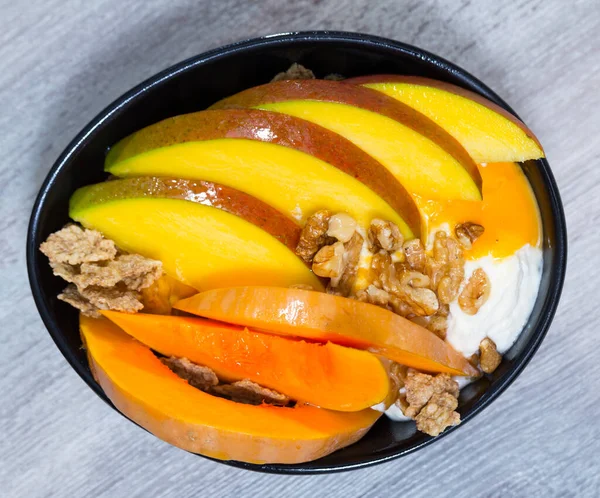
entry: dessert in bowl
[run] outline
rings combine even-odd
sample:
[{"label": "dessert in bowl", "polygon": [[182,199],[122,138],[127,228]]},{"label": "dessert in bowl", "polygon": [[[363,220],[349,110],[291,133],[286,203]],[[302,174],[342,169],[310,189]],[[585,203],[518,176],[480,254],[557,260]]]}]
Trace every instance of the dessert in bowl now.
[{"label": "dessert in bowl", "polygon": [[[102,175],[69,191],[71,224],[37,237],[55,275],[68,282],[57,298],[79,309],[81,334],[92,376],[118,410],[164,440],[198,454],[271,470],[320,469],[319,463],[355,450],[366,439],[381,443],[383,418],[422,442],[458,425],[471,393],[478,393],[510,360],[510,352],[549,285],[544,280],[545,217],[520,163],[543,158],[543,150],[531,131],[516,118],[480,96],[436,79],[349,71],[317,79],[308,69],[295,65],[269,83],[252,86],[180,113],[123,130],[109,142]],[[361,461],[384,459],[376,454]]]}]

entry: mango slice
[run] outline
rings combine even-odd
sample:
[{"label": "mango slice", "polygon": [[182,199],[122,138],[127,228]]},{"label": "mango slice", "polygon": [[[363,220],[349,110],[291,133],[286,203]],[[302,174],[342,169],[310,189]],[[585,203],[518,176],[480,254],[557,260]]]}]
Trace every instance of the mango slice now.
[{"label": "mango slice", "polygon": [[395,176],[410,193],[426,199],[448,199],[481,200],[481,179],[474,161],[456,139],[423,114],[400,102],[373,90],[340,82],[320,80],[276,82],[248,89],[216,103],[210,109],[254,108],[284,113],[313,122],[348,139],[380,162]]},{"label": "mango slice", "polygon": [[429,117],[456,138],[467,150],[476,162],[482,163],[499,162],[520,162],[544,157],[544,151],[533,132],[514,116],[495,104],[477,94],[451,84],[431,79],[411,76],[385,75],[375,75],[346,80],[346,83],[360,84],[383,93],[411,107]]},{"label": "mango slice", "polygon": [[413,238],[413,232],[400,214],[379,196],[361,182],[324,161],[294,149],[270,143],[241,139],[219,139],[213,140],[190,142],[154,149],[108,167],[107,171],[115,175],[128,177],[141,175],[172,176],[218,182],[247,193],[278,210],[301,225],[305,223],[307,218],[319,210],[327,208],[335,212],[347,212],[364,226],[368,226],[371,220],[377,217],[395,222],[406,238]]},{"label": "mango slice", "polygon": [[[251,109],[205,110],[166,119],[140,130],[125,138],[111,148],[105,163],[105,169],[119,176],[126,176],[146,170],[155,174],[165,174],[167,167],[156,169],[144,161],[147,155],[130,162],[134,158],[156,149],[187,143],[227,139],[229,144],[235,140],[251,140],[290,148],[323,161],[362,183],[383,199],[404,219],[416,236],[420,234],[420,218],[418,209],[412,197],[398,181],[384,166],[351,142],[336,133],[308,121],[280,113]],[[241,190],[248,188],[248,180],[239,177],[245,170],[232,174],[219,175],[217,171],[202,172],[203,162],[215,160],[210,154],[206,156],[190,154],[188,160],[196,158],[199,162],[198,178],[205,179],[214,174],[220,183],[235,186]],[[261,167],[261,157],[277,150],[272,148],[256,147],[257,157],[247,157],[258,166],[251,172],[254,177],[268,177],[270,169]],[[306,175],[306,170],[320,163],[311,162],[304,164],[302,155],[294,154],[298,161],[290,165],[296,168],[298,177]],[[276,196],[267,196],[262,189],[252,189],[251,194],[281,209]],[[173,175],[193,174],[193,170],[188,167],[179,170],[180,161],[176,160],[170,166]],[[301,202],[306,195],[301,188],[305,182],[299,182],[295,191],[297,198],[296,203]],[[233,168],[238,159],[233,147],[229,158]],[[331,184],[328,189],[333,192],[339,188],[339,184]],[[309,213],[315,208],[300,208]],[[320,207],[335,209],[327,203]],[[290,212],[296,219],[298,214]],[[286,195],[294,195],[293,190]]]},{"label": "mango slice", "polygon": [[[288,286],[298,284],[309,285],[317,290],[322,288],[320,281],[301,260],[287,247],[274,237],[252,223],[220,209],[185,200],[151,196],[143,197],[136,191],[120,190],[115,180],[81,188],[72,196],[70,206],[70,217],[87,228],[96,229],[112,240],[123,250],[161,261],[165,272],[174,278],[199,290],[232,285],[262,284]],[[116,195],[104,195],[109,191]]]}]

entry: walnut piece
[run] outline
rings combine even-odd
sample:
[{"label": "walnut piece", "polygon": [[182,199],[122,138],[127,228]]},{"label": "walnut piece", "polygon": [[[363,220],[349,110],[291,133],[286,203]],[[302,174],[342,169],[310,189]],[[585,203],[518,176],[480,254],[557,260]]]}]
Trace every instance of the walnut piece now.
[{"label": "walnut piece", "polygon": [[324,246],[328,244],[330,240],[327,234],[331,212],[328,210],[320,210],[308,218],[306,224],[302,230],[296,250],[296,254],[306,262],[311,263],[316,253]]},{"label": "walnut piece", "polygon": [[391,300],[392,309],[398,314],[405,316],[413,315],[422,316],[432,315],[438,310],[439,306],[438,298],[433,290],[423,287],[415,287],[410,283],[414,281],[418,284],[426,283],[425,276],[416,272],[404,272],[398,276],[396,273],[396,267],[392,265],[393,272],[381,276],[383,289],[389,293],[394,299]]},{"label": "walnut piece", "polygon": [[421,239],[413,239],[404,243],[403,247],[407,263],[410,269],[420,272],[424,272],[427,260],[427,256],[424,248],[420,240]]},{"label": "walnut piece", "polygon": [[395,362],[391,362],[388,368],[390,383],[390,396],[385,400],[389,403],[396,403],[402,410],[406,407],[405,394],[399,391],[404,388],[408,368],[405,366]]},{"label": "walnut piece", "polygon": [[373,283],[375,285],[381,288],[387,282],[392,278],[396,271],[389,253],[382,250],[372,256],[370,270],[370,279]]},{"label": "walnut piece", "polygon": [[344,243],[350,241],[357,227],[357,221],[346,213],[339,213],[332,216],[329,220],[327,235],[336,239]]},{"label": "walnut piece", "polygon": [[51,262],[60,263],[64,263],[72,265],[109,260],[113,259],[117,253],[117,249],[113,241],[104,238],[102,234],[98,231],[85,229],[75,224],[69,224],[62,229],[50,235],[45,242],[40,245],[40,251],[48,257]]},{"label": "walnut piece", "polygon": [[417,429],[433,437],[437,436],[448,427],[460,424],[460,415],[454,410],[458,407],[458,402],[457,398],[446,392],[444,393],[437,393],[432,396],[427,404],[419,413],[415,418]]},{"label": "walnut piece", "polygon": [[440,263],[445,264],[462,259],[462,251],[456,240],[450,237],[443,231],[438,231],[435,235],[433,247],[433,256],[434,260]]},{"label": "walnut piece", "polygon": [[440,305],[440,309],[432,316],[413,316],[408,319],[413,322],[427,329],[437,335],[440,339],[445,340],[447,334],[448,322],[447,315],[444,315],[443,307],[446,305]]},{"label": "walnut piece", "polygon": [[432,257],[427,258],[426,267],[426,271],[431,281],[431,288],[437,292],[437,296],[441,304],[448,304],[454,300],[458,295],[464,276],[464,261],[462,251],[457,241],[449,236],[444,231],[438,231],[435,235]]},{"label": "walnut piece", "polygon": [[362,250],[364,239],[358,232],[354,232],[354,233],[350,240],[344,243],[344,252],[343,259],[344,263],[343,267],[343,271],[339,279],[332,279],[331,284],[335,287],[345,296],[349,296],[352,292],[357,273],[361,250]]},{"label": "walnut piece", "polygon": [[322,277],[335,279],[341,277],[344,267],[344,244],[341,242],[336,242],[335,244],[322,247],[316,254],[313,260],[312,269],[315,274]]},{"label": "walnut piece", "polygon": [[502,356],[497,350],[496,344],[490,338],[486,337],[486,338],[482,340],[479,347],[480,351],[480,364],[481,368],[485,373],[489,374],[494,372],[500,364],[502,360]]},{"label": "walnut piece", "polygon": [[[393,264],[390,255],[387,251],[381,250],[373,256],[371,263],[371,281],[374,286],[386,292],[389,296],[387,307],[392,309],[396,313],[404,317],[415,316],[426,316],[434,314],[439,308],[439,303],[435,292],[428,288],[430,282],[428,276],[416,271],[411,270],[409,263],[399,263]],[[372,289],[369,295],[364,296],[364,300],[385,307],[383,300],[384,294],[377,294],[377,299],[372,299],[375,294]]]},{"label": "walnut piece", "polygon": [[427,329],[434,333],[443,340],[446,338],[447,331],[448,325],[448,321],[447,317],[435,314],[430,319],[426,326]]},{"label": "walnut piece", "polygon": [[213,387],[218,385],[219,379],[212,369],[194,363],[185,358],[171,357],[165,358],[161,358],[161,362],[164,364],[177,375],[188,382],[192,386],[206,392],[210,392]]},{"label": "walnut piece", "polygon": [[455,234],[458,240],[466,249],[470,249],[472,245],[484,232],[484,227],[478,224],[470,222],[466,222],[464,223],[460,223],[455,226]]},{"label": "walnut piece", "polygon": [[293,63],[286,71],[276,74],[271,81],[272,82],[287,80],[300,80],[315,79],[314,73],[309,69],[297,63]]},{"label": "walnut piece", "polygon": [[[428,276],[416,271],[408,271],[404,270],[400,275],[400,281],[401,285],[408,285],[415,288],[428,288],[430,285],[430,279]],[[397,266],[394,267],[397,268]]]},{"label": "walnut piece", "polygon": [[231,384],[224,384],[212,388],[213,393],[236,402],[255,405],[259,405],[264,403],[279,406],[289,406],[291,399],[285,395],[259,385],[246,379],[241,381],[235,382]]},{"label": "walnut piece", "polygon": [[391,296],[385,291],[371,284],[367,288],[362,290],[358,292],[355,298],[360,301],[365,302],[386,308],[387,308],[390,301]]},{"label": "walnut piece", "polygon": [[396,224],[376,218],[371,221],[368,233],[368,239],[371,245],[378,249],[382,249],[389,252],[394,252],[400,249],[404,241],[402,234]]},{"label": "walnut piece", "polygon": [[405,383],[407,376],[408,372],[408,368],[404,365],[394,362],[390,364],[389,370],[390,378],[393,380],[394,384],[398,386],[398,389],[405,387]]},{"label": "walnut piece", "polygon": [[491,284],[487,275],[483,269],[479,268],[474,271],[460,294],[458,301],[460,307],[462,311],[470,315],[475,315],[488,299],[491,291]]},{"label": "walnut piece", "polygon": [[435,294],[432,290],[425,288],[414,288],[409,285],[404,286],[400,286],[397,292],[394,293],[395,297],[401,300],[409,306],[411,314],[419,316],[426,316],[434,314],[439,309],[439,301]]}]

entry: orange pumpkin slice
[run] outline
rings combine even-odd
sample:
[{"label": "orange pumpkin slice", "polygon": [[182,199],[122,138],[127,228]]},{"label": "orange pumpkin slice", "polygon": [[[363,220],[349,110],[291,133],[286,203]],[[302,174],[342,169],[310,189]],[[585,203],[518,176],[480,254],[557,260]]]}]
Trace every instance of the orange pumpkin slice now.
[{"label": "orange pumpkin slice", "polygon": [[263,405],[257,406],[241,404],[207,394],[191,386],[172,372],[145,346],[122,331],[107,319],[96,319],[80,316],[80,328],[94,377],[115,406],[126,416],[164,441],[186,450],[223,460],[236,460],[259,464],[270,463],[298,463],[317,459],[355,442],[365,434],[381,414],[371,409],[355,412],[336,412],[305,405],[297,405],[293,409]]},{"label": "orange pumpkin slice", "polygon": [[320,341],[329,341],[339,344],[367,350],[387,357],[399,363],[421,370],[433,372],[444,372],[456,375],[476,376],[480,373],[460,354],[430,331],[412,322],[378,306],[320,292],[272,287],[251,287],[221,288],[204,292],[175,303],[173,308],[206,317],[265,330],[278,334],[289,335]]},{"label": "orange pumpkin slice", "polygon": [[204,319],[186,317],[123,313],[112,311],[102,311],[104,315],[130,335],[159,353],[169,356],[184,357],[194,362],[212,368],[221,380],[232,381],[247,379],[285,394],[296,400],[300,400],[324,408],[343,411],[359,411],[381,402],[389,393],[389,378],[386,370],[379,359],[370,353],[332,344],[316,344],[253,331],[245,328]]}]

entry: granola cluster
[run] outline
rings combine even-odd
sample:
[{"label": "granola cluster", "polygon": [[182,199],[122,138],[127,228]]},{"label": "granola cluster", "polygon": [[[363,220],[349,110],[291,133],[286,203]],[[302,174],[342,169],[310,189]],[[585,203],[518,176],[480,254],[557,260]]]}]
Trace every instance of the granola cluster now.
[{"label": "granola cluster", "polygon": [[291,402],[290,398],[285,395],[259,385],[247,379],[231,383],[222,382],[212,369],[192,362],[186,358],[172,357],[161,358],[162,363],[181,378],[187,381],[190,385],[207,393],[228,399],[236,402],[255,405],[268,404],[279,406],[289,406]]},{"label": "granola cluster", "polygon": [[112,240],[107,239],[98,231],[85,229],[73,223],[50,235],[40,247],[40,251],[47,256],[54,274],[70,283],[58,297],[81,311],[84,315],[96,318],[100,316],[98,310],[107,309],[128,312],[135,312],[142,309],[141,291],[151,286],[162,274],[162,263],[136,254],[126,254],[119,251]]},{"label": "granola cluster", "polygon": [[408,369],[397,364],[393,364],[391,368],[391,376],[394,381],[395,385],[399,386],[399,396],[395,402],[405,415],[415,420],[418,430],[432,436],[437,436],[448,427],[460,424],[460,415],[455,411],[458,405],[459,385],[448,374],[428,375],[412,369]]},{"label": "granola cluster", "polygon": [[[293,63],[286,71],[276,74],[271,81],[272,82],[287,80],[303,80],[316,79],[315,73],[309,69],[298,63]],[[323,79],[327,80],[338,81],[345,79],[342,75],[336,73],[332,73],[325,76]]]},{"label": "granola cluster", "polygon": [[302,80],[315,79],[314,73],[309,69],[297,63],[293,63],[286,71],[276,74],[271,81],[272,82],[282,81],[287,80]]}]

